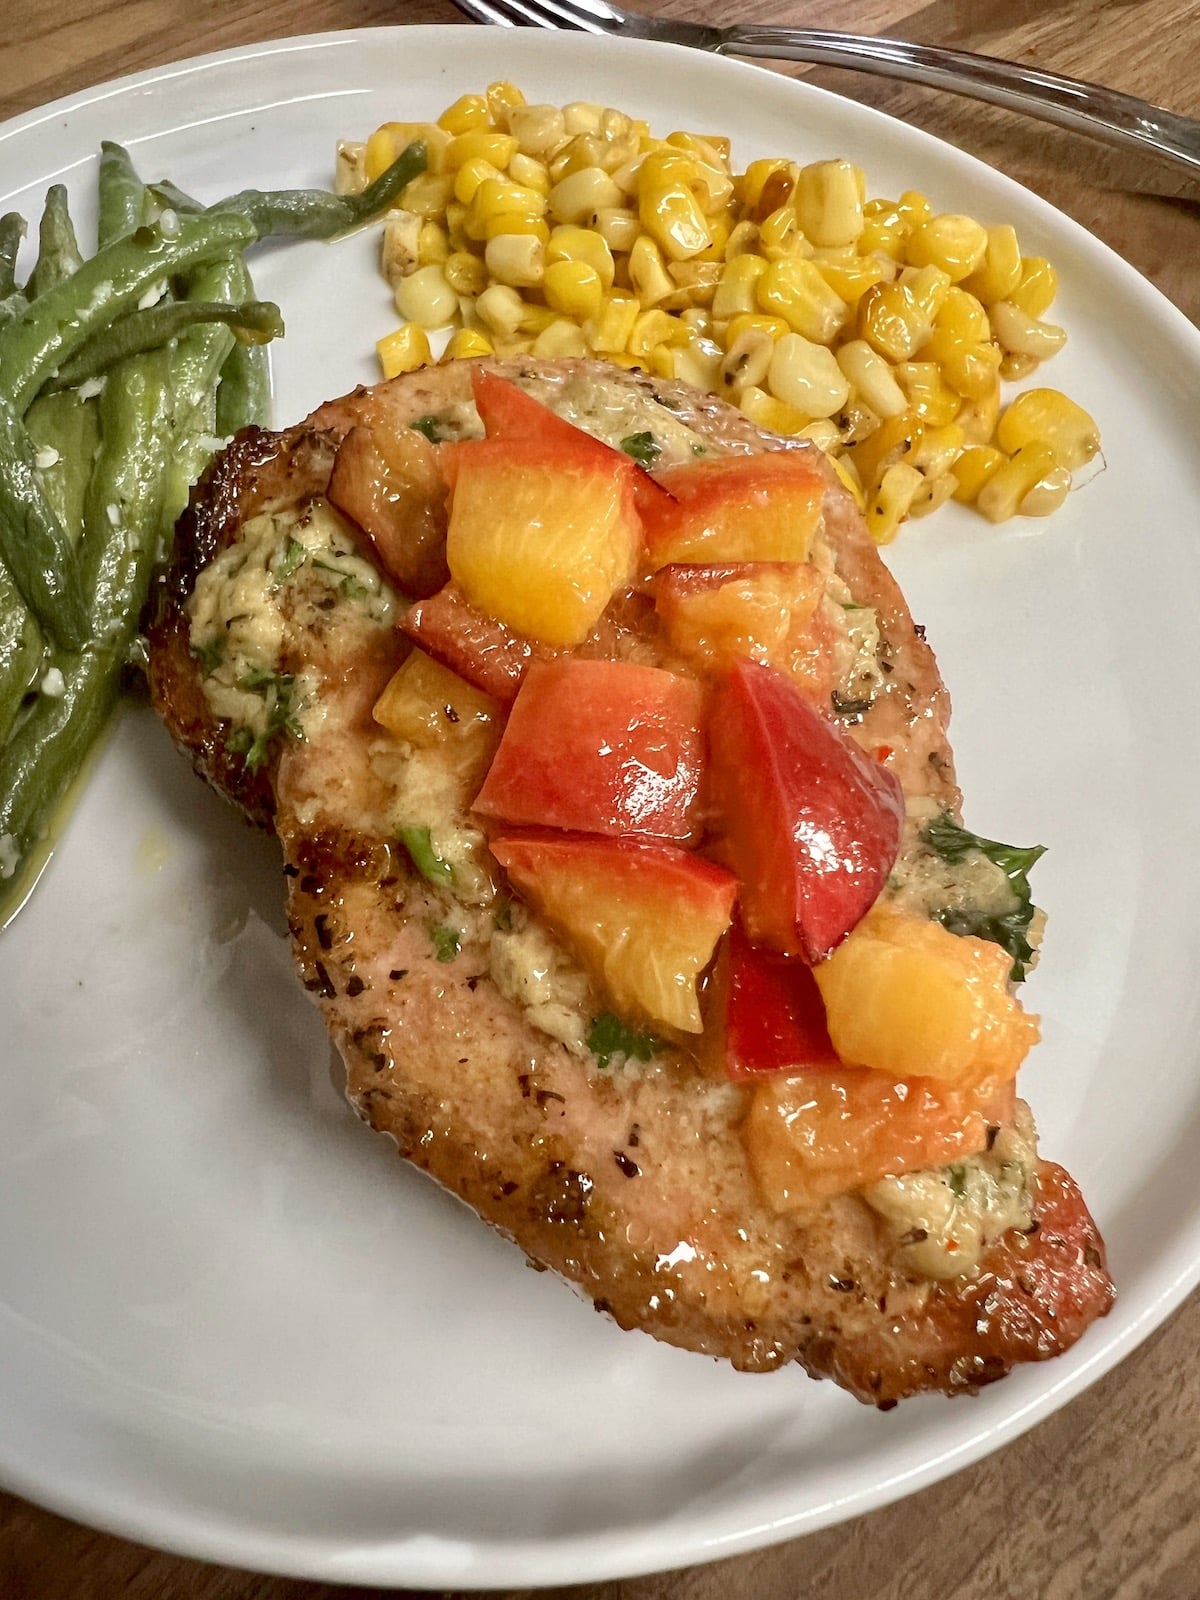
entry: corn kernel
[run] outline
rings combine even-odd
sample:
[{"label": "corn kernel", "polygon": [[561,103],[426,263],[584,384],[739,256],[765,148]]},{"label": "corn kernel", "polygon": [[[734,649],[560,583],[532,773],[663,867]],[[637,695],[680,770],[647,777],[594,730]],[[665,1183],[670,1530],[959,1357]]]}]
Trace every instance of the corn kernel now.
[{"label": "corn kernel", "polygon": [[982,444],[965,447],[954,464],[952,474],[956,482],[954,498],[962,504],[974,504],[985,485],[1007,460],[1005,454],[994,446]]},{"label": "corn kernel", "polygon": [[813,245],[824,246],[853,245],[862,234],[864,225],[865,176],[861,168],[845,160],[816,162],[802,168],[796,183],[794,203],[800,228]]},{"label": "corn kernel", "polygon": [[768,264],[762,257],[746,253],[736,257],[727,263],[715,290],[712,308],[714,316],[720,320],[726,320],[736,315],[754,312],[758,307],[756,288],[758,280],[768,269]]},{"label": "corn kernel", "polygon": [[753,385],[748,385],[738,393],[737,403],[740,410],[757,425],[779,434],[795,437],[811,425],[811,418],[801,410]]},{"label": "corn kernel", "polygon": [[417,175],[406,187],[403,193],[403,208],[428,220],[439,220],[444,216],[447,206],[453,198],[453,181],[451,177],[426,172]]},{"label": "corn kernel", "polygon": [[1000,412],[1000,382],[998,377],[987,393],[977,398],[966,398],[955,420],[957,425],[963,429],[965,439],[969,445],[983,445],[989,443],[993,436]]},{"label": "corn kernel", "polygon": [[809,419],[831,416],[845,405],[849,395],[849,385],[832,352],[823,345],[808,340],[792,331],[773,344],[767,386],[772,394],[805,413]]},{"label": "corn kernel", "polygon": [[802,258],[772,261],[754,284],[758,307],[769,314],[783,318],[794,332],[817,344],[830,344],[846,321],[848,308],[828,285],[813,262]]},{"label": "corn kernel", "polygon": [[996,340],[1006,352],[1014,355],[1031,357],[1040,362],[1057,353],[1066,344],[1067,334],[1061,327],[1040,321],[1034,316],[1010,301],[1001,301],[991,307],[991,321]]},{"label": "corn kernel", "polygon": [[993,523],[1007,520],[1018,513],[1026,496],[1058,465],[1050,448],[1040,444],[1031,444],[1023,447],[994,471],[976,497],[976,508]]},{"label": "corn kernel", "polygon": [[489,161],[481,157],[465,163],[458,169],[453,178],[453,191],[455,199],[465,206],[472,202],[479,187],[488,179],[499,180],[502,175],[497,167]]},{"label": "corn kernel", "polygon": [[638,301],[632,297],[614,293],[604,298],[598,312],[593,315],[590,337],[593,348],[600,354],[613,355],[625,352],[641,309]]},{"label": "corn kernel", "polygon": [[532,217],[526,214],[501,212],[489,217],[483,225],[483,243],[488,242],[494,238],[509,235],[526,235],[537,239],[544,245],[548,243],[551,230],[543,217]]},{"label": "corn kernel", "polygon": [[1031,317],[1040,318],[1048,311],[1056,296],[1058,287],[1058,275],[1051,263],[1043,257],[1022,258],[1020,282],[1007,298]]},{"label": "corn kernel", "polygon": [[889,365],[866,340],[852,340],[842,345],[836,352],[838,363],[856,393],[878,418],[888,418],[900,415],[907,409],[908,402]]},{"label": "corn kernel", "polygon": [[1001,416],[996,431],[996,444],[1011,455],[1024,446],[1040,442],[1049,446],[1059,463],[1071,471],[1083,466],[1098,453],[1100,446],[1099,430],[1091,416],[1068,397],[1053,389],[1035,388],[1026,391],[1016,397]]},{"label": "corn kernel", "polygon": [[366,141],[356,141],[340,140],[337,145],[335,157],[335,192],[339,195],[351,195],[361,193],[368,183],[365,163]]},{"label": "corn kernel", "polygon": [[548,195],[551,184],[549,173],[545,164],[519,151],[508,162],[508,176],[515,182],[526,188],[544,196]]},{"label": "corn kernel", "polygon": [[935,477],[925,472],[922,483],[909,503],[907,514],[909,518],[918,519],[933,513],[953,497],[956,481],[950,472],[943,472]]},{"label": "corn kernel", "polygon": [[642,235],[635,242],[628,258],[628,273],[629,283],[643,306],[654,306],[674,292],[676,285],[668,273],[660,250],[650,235]]},{"label": "corn kernel", "polygon": [[851,256],[845,259],[833,260],[816,256],[814,263],[821,276],[833,291],[852,308],[867,290],[885,277],[885,270],[881,262],[871,257]]},{"label": "corn kernel", "polygon": [[591,267],[596,273],[605,292],[612,287],[615,269],[613,255],[607,243],[595,230],[582,228],[577,225],[560,225],[551,231],[546,252],[547,264],[559,261],[580,261]]},{"label": "corn kernel", "polygon": [[443,264],[450,254],[450,245],[445,230],[434,221],[423,221],[418,235],[417,252],[418,265]]},{"label": "corn kernel", "polygon": [[988,235],[984,227],[972,218],[957,214],[941,214],[914,228],[907,242],[906,255],[908,262],[917,267],[934,266],[946,273],[951,282],[958,283],[972,274],[984,260],[988,244]]},{"label": "corn kernel", "polygon": [[425,332],[422,328],[411,323],[407,323],[377,342],[376,348],[384,378],[389,379],[405,372],[410,372],[430,363],[432,359],[432,352]]},{"label": "corn kernel", "polygon": [[864,485],[876,485],[890,466],[901,461],[909,461],[919,446],[924,432],[924,422],[913,412],[906,411],[884,421],[879,428],[862,443],[851,448],[849,455]]},{"label": "corn kernel", "polygon": [[940,370],[935,362],[913,362],[897,363],[895,374],[898,383],[907,396],[909,409],[921,417],[927,428],[939,428],[954,421],[961,406],[961,397],[944,381]]},{"label": "corn kernel", "polygon": [[760,387],[767,379],[776,340],[766,331],[751,328],[744,331],[728,345],[722,371],[726,385],[735,392],[746,387]]},{"label": "corn kernel", "polygon": [[638,212],[642,227],[654,238],[668,261],[684,261],[711,246],[712,237],[702,208],[687,180],[695,164],[678,155],[654,152],[646,157],[639,177]]},{"label": "corn kernel", "polygon": [[414,323],[427,330],[444,327],[452,322],[458,310],[458,295],[449,282],[442,267],[435,263],[418,269],[396,283],[395,300],[398,312],[406,321]]},{"label": "corn kernel", "polygon": [[1002,357],[999,347],[990,343],[969,342],[949,334],[944,328],[936,327],[931,336],[918,352],[919,360],[935,363],[940,369],[945,380],[956,393],[965,398],[981,398],[995,386]]},{"label": "corn kernel", "polygon": [[1052,468],[1021,500],[1018,509],[1019,515],[1038,517],[1050,515],[1061,507],[1070,491],[1072,483],[1070,470],[1063,464]]},{"label": "corn kernel", "polygon": [[491,113],[486,98],[479,95],[467,94],[462,96],[446,109],[438,119],[438,126],[454,136],[476,129],[487,127],[491,121]]},{"label": "corn kernel", "polygon": [[447,171],[459,171],[464,166],[479,160],[486,162],[499,171],[503,171],[519,147],[516,137],[485,126],[458,135],[452,139],[446,149],[444,158]]},{"label": "corn kernel", "polygon": [[929,480],[948,474],[963,450],[966,441],[961,427],[955,422],[940,426],[931,426],[927,421],[921,439],[907,460],[922,471]]},{"label": "corn kernel", "polygon": [[775,341],[790,330],[788,325],[783,319],[765,315],[761,313],[752,312],[735,316],[725,325],[722,337],[726,350],[749,329],[767,333]]},{"label": "corn kernel", "polygon": [[799,169],[796,164],[781,158],[766,158],[752,161],[747,167],[739,185],[741,204],[749,220],[758,223],[775,210],[788,204],[793,193]]},{"label": "corn kernel", "polygon": [[925,322],[931,326],[941,309],[951,285],[950,276],[945,270],[932,263],[921,266],[908,266],[903,269],[900,276],[900,282],[908,291]]},{"label": "corn kernel", "polygon": [[595,134],[599,132],[601,119],[605,109],[601,104],[591,102],[575,101],[563,107],[566,132],[571,135],[586,134]]},{"label": "corn kernel", "polygon": [[448,135],[434,124],[424,123],[386,123],[369,136],[363,155],[363,167],[368,183],[380,176],[413,141],[420,140],[426,144],[426,173],[440,175],[444,170],[445,153],[450,141]]},{"label": "corn kernel", "polygon": [[1019,383],[1036,371],[1041,362],[1032,354],[1004,352],[999,369],[999,375],[1002,381],[1008,383]]},{"label": "corn kernel", "polygon": [[898,262],[903,258],[904,248],[910,229],[908,221],[902,218],[895,204],[884,200],[869,200],[863,207],[863,230],[858,241],[858,248],[864,256],[882,257]]},{"label": "corn kernel", "polygon": [[935,330],[954,338],[970,342],[985,343],[991,339],[991,328],[986,310],[975,294],[962,285],[953,285],[947,288],[934,320]]},{"label": "corn kernel", "polygon": [[486,329],[499,339],[510,339],[515,336],[524,318],[526,306],[518,292],[509,285],[491,285],[480,294],[475,303],[475,313]]},{"label": "corn kernel", "polygon": [[511,119],[516,110],[525,105],[525,96],[518,86],[506,80],[497,80],[489,85],[486,91],[486,98],[492,119],[498,126],[510,128]]},{"label": "corn kernel", "polygon": [[758,248],[759,232],[756,224],[747,220],[742,220],[734,224],[725,243],[724,255],[727,262],[731,261],[742,254],[752,253]]},{"label": "corn kernel", "polygon": [[917,469],[901,461],[887,468],[876,490],[869,496],[864,516],[870,533],[876,544],[886,544],[895,538],[901,522],[908,514],[913,501],[922,489],[924,482],[922,475]]},{"label": "corn kernel", "polygon": [[385,279],[393,289],[400,279],[412,272],[421,264],[419,255],[422,219],[414,213],[403,210],[394,210],[387,216],[383,228],[381,250],[381,268]]},{"label": "corn kernel", "polygon": [[627,343],[628,352],[635,357],[645,357],[654,347],[669,344],[679,336],[679,326],[677,320],[665,312],[652,309],[641,312],[635,321]]},{"label": "corn kernel", "polygon": [[910,230],[932,219],[933,209],[930,200],[918,191],[906,190],[900,196],[896,204],[896,211],[899,218],[907,225]]},{"label": "corn kernel", "polygon": [[781,206],[763,218],[759,225],[759,242],[762,254],[770,261],[811,255],[811,246],[801,232],[796,214],[791,206]]},{"label": "corn kernel", "polygon": [[963,283],[963,287],[985,305],[1009,298],[1020,282],[1022,272],[1020,247],[1015,230],[1011,225],[1003,224],[987,228],[986,234],[987,241],[983,259]]},{"label": "corn kernel", "polygon": [[641,225],[636,214],[625,206],[598,208],[591,223],[613,252],[631,252],[641,236]]},{"label": "corn kernel", "polygon": [[704,338],[698,338],[676,349],[674,353],[674,377],[680,381],[703,391],[714,392],[719,390],[722,355],[719,347]]},{"label": "corn kernel", "polygon": [[465,327],[456,330],[449,340],[441,357],[442,364],[457,359],[474,359],[494,354],[493,342],[479,329]]},{"label": "corn kernel", "polygon": [[579,358],[587,356],[590,352],[584,335],[578,324],[564,318],[558,318],[542,330],[533,341],[532,353],[540,358]]},{"label": "corn kernel", "polygon": [[880,355],[893,362],[910,360],[928,336],[929,322],[920,309],[910,289],[902,283],[880,283],[867,290],[859,302],[857,322],[860,333]]},{"label": "corn kernel", "polygon": [[476,297],[486,286],[487,274],[484,262],[472,253],[460,250],[452,252],[441,267],[441,273],[456,296]]},{"label": "corn kernel", "polygon": [[604,296],[604,286],[595,268],[583,261],[560,259],[547,264],[544,276],[543,289],[547,306],[560,315],[574,317],[582,320],[597,316],[601,309]]},{"label": "corn kernel", "polygon": [[598,167],[589,167],[573,173],[554,184],[547,198],[548,210],[555,220],[562,223],[588,223],[600,209],[622,206],[624,194],[604,170]]},{"label": "corn kernel", "polygon": [[[492,239],[487,243],[484,259],[487,271],[496,282],[510,285],[519,289],[537,287],[544,281],[547,259],[547,249],[541,240],[532,235],[506,234]],[[483,288],[481,283],[473,292],[478,293]]]},{"label": "corn kernel", "polygon": [[543,104],[533,105],[524,104],[512,107],[508,117],[509,132],[517,139],[520,153],[544,161],[561,147],[567,138],[563,113],[558,107]]}]

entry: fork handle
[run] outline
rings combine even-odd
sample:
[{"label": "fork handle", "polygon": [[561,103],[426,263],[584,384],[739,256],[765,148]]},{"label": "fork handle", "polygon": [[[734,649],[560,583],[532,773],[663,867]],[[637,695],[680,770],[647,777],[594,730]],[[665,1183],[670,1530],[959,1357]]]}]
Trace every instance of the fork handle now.
[{"label": "fork handle", "polygon": [[1164,158],[1195,176],[1200,176],[1200,123],[1105,87],[995,58],[894,39],[781,27],[732,25],[721,30],[716,53],[799,61],[846,68],[936,87],[1029,114],[1119,146],[1132,147]]}]

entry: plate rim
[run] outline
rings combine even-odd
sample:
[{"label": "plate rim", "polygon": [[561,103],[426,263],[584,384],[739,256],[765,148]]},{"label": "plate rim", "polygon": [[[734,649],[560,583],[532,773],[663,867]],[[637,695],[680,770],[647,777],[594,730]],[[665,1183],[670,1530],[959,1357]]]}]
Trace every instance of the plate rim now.
[{"label": "plate rim", "polygon": [[[632,1540],[619,1528],[563,1542],[540,1539],[479,1546],[487,1571],[458,1570],[438,1539],[414,1557],[415,1540],[406,1541],[401,1566],[388,1542],[355,1540],[351,1556],[331,1541],[319,1541],[310,1549],[293,1535],[195,1526],[190,1507],[182,1507],[173,1527],[161,1516],[128,1504],[102,1509],[97,1500],[60,1490],[6,1458],[5,1441],[0,1437],[0,1480],[14,1492],[49,1508],[121,1535],[200,1559],[320,1580],[365,1583],[450,1584],[475,1588],[521,1583],[539,1586],[640,1576],[679,1565],[670,1554],[644,1555],[634,1565],[608,1549],[609,1560],[594,1546]],[[1015,1413],[961,1443],[938,1460],[919,1462],[884,1488],[862,1491],[833,1510],[800,1512],[772,1523],[699,1540],[687,1550],[685,1565],[697,1565],[799,1537],[897,1501],[977,1461],[1026,1432],[1122,1361],[1177,1308],[1200,1280],[1200,1251],[1187,1251],[1182,1233],[1165,1253],[1172,1266],[1156,1297],[1118,1324],[1119,1333],[1060,1369],[1062,1376]],[[262,58],[337,47],[358,48],[381,37],[421,34],[448,40],[472,24],[392,24],[287,36],[181,58],[85,88],[22,113],[0,125],[0,164],[12,139],[50,120],[190,74]],[[1143,314],[1161,319],[1174,336],[1184,330],[1200,370],[1200,330],[1127,261],[1044,198],[953,145],[870,106],[755,64],[712,57],[723,71],[766,73],[792,95],[852,106],[855,115],[902,127],[906,136],[985,169],[1044,212],[1055,230],[1068,229],[1090,249],[1104,252],[1108,266],[1140,300]],[[687,47],[621,39],[619,48],[695,58]],[[591,48],[612,49],[619,41],[559,33],[556,41],[589,39]]]}]

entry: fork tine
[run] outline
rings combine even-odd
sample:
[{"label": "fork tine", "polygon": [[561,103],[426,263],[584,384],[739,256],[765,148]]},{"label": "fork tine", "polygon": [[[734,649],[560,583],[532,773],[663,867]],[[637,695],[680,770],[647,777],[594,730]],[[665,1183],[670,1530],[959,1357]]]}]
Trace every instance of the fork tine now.
[{"label": "fork tine", "polygon": [[474,21],[495,24],[507,27],[514,27],[518,25],[505,7],[491,4],[489,0],[455,0],[455,5]]},{"label": "fork tine", "polygon": [[605,0],[539,0],[540,9],[559,19],[561,25],[599,33],[617,31],[627,20],[626,14],[618,7]]}]

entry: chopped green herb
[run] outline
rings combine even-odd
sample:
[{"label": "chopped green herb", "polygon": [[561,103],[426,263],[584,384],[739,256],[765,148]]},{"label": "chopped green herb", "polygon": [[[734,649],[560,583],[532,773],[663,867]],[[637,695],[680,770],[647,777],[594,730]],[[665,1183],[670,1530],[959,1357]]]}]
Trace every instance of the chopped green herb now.
[{"label": "chopped green herb", "polygon": [[691,452],[694,457],[701,457],[707,454],[707,447],[703,442],[694,441],[691,447]]},{"label": "chopped green herb", "polygon": [[289,538],[282,555],[272,569],[278,585],[281,585],[293,576],[303,562],[307,553],[304,544],[293,538]]},{"label": "chopped green herb", "polygon": [[210,676],[222,664],[226,653],[228,638],[225,633],[218,633],[203,644],[192,649],[192,653],[198,662],[203,676]]},{"label": "chopped green herb", "polygon": [[962,861],[973,851],[977,851],[1003,870],[1013,891],[1017,904],[1012,910],[1001,915],[964,908],[948,908],[936,914],[936,919],[955,934],[976,936],[997,943],[1013,958],[1012,982],[1022,982],[1035,952],[1028,939],[1028,931],[1035,912],[1027,873],[1044,852],[1044,846],[1014,847],[984,838],[968,831],[945,812],[926,825],[921,836],[942,859],[952,864]]},{"label": "chopped green herb", "polygon": [[495,911],[493,918],[494,925],[497,930],[506,932],[511,930],[513,926],[513,905],[511,901],[505,901],[501,907]]},{"label": "chopped green herb", "polygon": [[946,1167],[947,1183],[952,1193],[959,1199],[965,1198],[967,1190],[967,1175],[965,1166],[957,1164]]},{"label": "chopped green herb", "polygon": [[408,853],[416,870],[429,882],[436,887],[452,884],[454,876],[451,864],[437,854],[432,845],[430,827],[406,827],[398,830],[398,836]]},{"label": "chopped green herb", "polygon": [[294,678],[290,675],[272,673],[253,667],[239,681],[239,687],[263,695],[268,701],[265,724],[261,732],[255,734],[247,727],[237,728],[228,740],[228,749],[242,755],[248,770],[256,771],[265,763],[273,740],[281,733],[286,733],[297,739],[304,739],[303,730],[293,711]]},{"label": "chopped green herb", "polygon": [[649,1033],[640,1033],[630,1028],[614,1013],[605,1011],[593,1019],[585,1041],[595,1058],[598,1067],[606,1069],[614,1056],[620,1054],[645,1062],[650,1060],[657,1049],[661,1048],[661,1041]]},{"label": "chopped green herb", "polygon": [[650,431],[639,431],[626,437],[620,441],[620,449],[645,469],[650,469],[663,451]]},{"label": "chopped green herb", "polygon": [[429,930],[437,961],[444,963],[452,962],[460,952],[461,940],[457,930],[445,925],[435,925]]},{"label": "chopped green herb", "polygon": [[432,443],[440,443],[445,437],[442,426],[438,418],[432,414],[426,414],[416,419],[410,423],[410,427],[422,434]]}]

